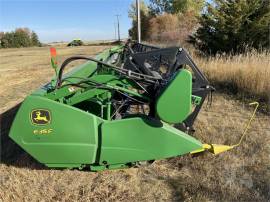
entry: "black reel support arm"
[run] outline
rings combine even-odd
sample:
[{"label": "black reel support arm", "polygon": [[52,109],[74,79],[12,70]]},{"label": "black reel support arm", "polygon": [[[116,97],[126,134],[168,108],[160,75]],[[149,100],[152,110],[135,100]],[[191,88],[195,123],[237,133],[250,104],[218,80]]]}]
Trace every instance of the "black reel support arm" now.
[{"label": "black reel support arm", "polygon": [[[193,111],[184,122],[185,128],[190,131],[194,122],[208,94],[212,92],[214,89],[209,83],[207,79],[193,61],[185,49],[177,47],[165,48],[160,48],[139,43],[130,42],[125,46],[129,46],[129,51],[126,52],[124,68],[129,69],[136,71],[131,64],[136,64],[140,71],[152,76],[152,75],[159,74],[165,82],[179,69],[184,68],[186,65],[190,67],[193,73],[194,78],[193,81],[192,95],[201,97],[201,101],[199,105],[197,105]],[[164,71],[165,66],[165,73]]]}]

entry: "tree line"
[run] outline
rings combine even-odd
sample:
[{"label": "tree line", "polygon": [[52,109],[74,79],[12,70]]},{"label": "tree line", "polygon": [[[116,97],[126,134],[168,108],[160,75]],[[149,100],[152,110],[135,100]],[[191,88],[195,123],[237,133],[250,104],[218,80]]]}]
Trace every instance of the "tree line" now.
[{"label": "tree line", "polygon": [[16,31],[6,32],[0,32],[0,48],[13,48],[26,47],[37,46],[41,46],[41,42],[40,42],[37,34],[33,31],[32,31],[28,28],[18,28],[14,30]]},{"label": "tree line", "polygon": [[[193,44],[196,48],[202,51],[206,54],[227,53],[237,53],[246,51],[249,48],[260,49],[270,49],[270,44],[269,40],[270,36],[270,0],[212,0],[211,2],[203,0],[150,0],[148,5],[142,0],[141,1],[141,20],[142,40],[147,41],[161,43],[173,44],[178,43],[182,44],[187,43]],[[137,39],[136,7],[134,2],[129,9],[129,16],[132,20],[132,27],[129,31],[129,34],[132,39]]]}]

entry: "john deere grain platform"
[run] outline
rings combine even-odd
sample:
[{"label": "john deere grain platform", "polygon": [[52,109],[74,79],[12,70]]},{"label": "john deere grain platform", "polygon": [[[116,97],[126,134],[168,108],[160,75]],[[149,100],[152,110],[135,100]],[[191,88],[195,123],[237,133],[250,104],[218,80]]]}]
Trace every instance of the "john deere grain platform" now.
[{"label": "john deere grain platform", "polygon": [[[12,125],[9,136],[28,153],[38,161],[49,167],[62,168],[88,168],[92,170],[99,170],[137,166],[145,162],[177,156],[192,152],[198,152],[212,148],[218,154],[217,146],[204,144],[187,134],[193,130],[192,126],[198,114],[207,95],[212,89],[207,80],[184,49],[178,47],[164,48],[159,48],[132,42],[128,42],[100,53],[95,58],[83,56],[75,56],[68,58],[58,67],[56,59],[56,51],[52,47],[51,52],[52,56],[51,61],[56,74],[52,81],[34,92],[23,101]],[[85,60],[86,62],[67,73],[63,73],[68,64],[76,60]]]}]

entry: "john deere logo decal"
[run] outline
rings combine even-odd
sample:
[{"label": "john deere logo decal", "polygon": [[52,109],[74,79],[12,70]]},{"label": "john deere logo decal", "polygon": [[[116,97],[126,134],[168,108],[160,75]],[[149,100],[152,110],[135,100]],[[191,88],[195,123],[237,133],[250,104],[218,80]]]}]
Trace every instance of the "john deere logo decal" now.
[{"label": "john deere logo decal", "polygon": [[33,124],[40,125],[45,125],[50,123],[51,119],[50,112],[48,110],[42,109],[36,109],[31,112],[31,120]]}]

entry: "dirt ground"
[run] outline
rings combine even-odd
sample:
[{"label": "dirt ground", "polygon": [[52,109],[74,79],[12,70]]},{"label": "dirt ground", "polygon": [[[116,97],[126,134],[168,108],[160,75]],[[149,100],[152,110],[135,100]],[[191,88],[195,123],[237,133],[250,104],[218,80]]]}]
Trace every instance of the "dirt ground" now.
[{"label": "dirt ground", "polygon": [[[3,121],[3,117],[12,116],[8,113],[2,114],[1,129],[1,141],[0,188],[0,201],[253,201],[270,201],[270,117],[264,114],[258,113],[242,145],[231,151],[215,156],[208,153],[195,157],[188,155],[154,162],[152,165],[146,167],[98,172],[91,172],[75,170],[64,170],[48,169],[37,162],[14,146],[8,146],[5,140],[7,131],[2,129],[9,123]],[[6,49],[0,50],[0,112],[3,113],[23,100],[25,96],[48,81],[53,74],[53,70],[50,68],[49,51],[48,47],[36,48]],[[234,144],[238,141],[249,116],[252,112],[252,108],[228,95],[215,92],[212,107],[204,107],[199,116],[195,125],[196,132],[194,136],[206,143]],[[107,47],[83,46],[85,47],[58,47],[59,63],[65,58],[74,54],[80,54],[93,55]]]}]

